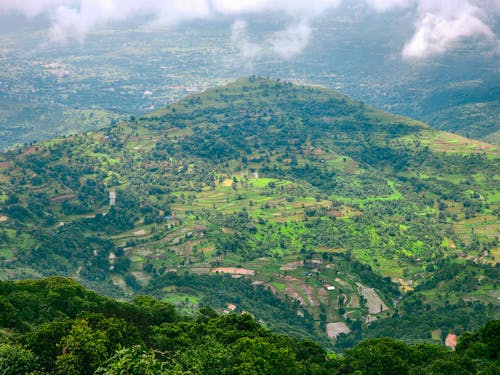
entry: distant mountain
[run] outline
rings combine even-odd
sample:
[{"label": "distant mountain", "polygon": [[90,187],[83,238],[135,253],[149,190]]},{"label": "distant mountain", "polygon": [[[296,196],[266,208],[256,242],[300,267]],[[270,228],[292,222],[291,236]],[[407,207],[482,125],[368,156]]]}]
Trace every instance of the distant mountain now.
[{"label": "distant mountain", "polygon": [[468,81],[450,84],[442,88],[438,88],[433,92],[429,93],[421,102],[419,107],[421,112],[419,117],[424,119],[435,128],[461,134],[467,137],[481,139],[496,145],[500,145],[500,86],[497,75],[492,75],[487,81]]},{"label": "distant mountain", "polygon": [[14,279],[55,275],[72,276],[98,291],[126,298],[144,292],[175,304],[189,314],[205,303],[221,310],[248,311],[273,330],[316,339],[341,348],[351,346],[361,338],[389,335],[411,342],[443,340],[447,333],[462,333],[498,316],[498,304],[500,209],[500,150],[497,146],[432,129],[421,122],[382,112],[332,90],[252,77],[188,97],[164,109],[99,131],[49,141],[0,154],[0,277]]},{"label": "distant mountain", "polygon": [[[493,46],[480,43],[474,38],[463,40],[445,54],[418,61],[406,61],[401,58],[401,49],[414,31],[414,20],[406,8],[377,14],[367,8],[365,0],[355,4],[351,1],[334,10],[326,12],[312,21],[314,29],[305,52],[287,60],[268,53],[245,55],[246,44],[235,41],[231,34],[232,18],[218,19],[181,24],[166,31],[140,29],[141,22],[110,26],[87,35],[84,43],[47,43],[49,25],[39,25],[41,20],[33,19],[24,30],[16,17],[10,17],[7,23],[1,21],[0,78],[0,149],[85,131],[100,129],[131,115],[139,116],[191,94],[227,82],[239,76],[254,74],[304,83],[318,84],[340,90],[352,97],[381,109],[420,120],[435,128],[500,145],[498,138],[499,125],[498,116],[499,89],[498,55],[486,52]],[[251,43],[264,43],[276,32],[285,28],[289,20],[282,14],[246,16]],[[498,22],[492,22],[494,34],[499,35]],[[10,33],[5,28],[13,22],[16,27]]]}]

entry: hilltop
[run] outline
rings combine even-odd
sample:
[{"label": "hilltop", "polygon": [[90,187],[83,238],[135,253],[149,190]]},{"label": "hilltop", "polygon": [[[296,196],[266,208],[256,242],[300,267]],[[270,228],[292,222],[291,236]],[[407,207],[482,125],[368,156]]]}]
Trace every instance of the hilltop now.
[{"label": "hilltop", "polygon": [[334,343],[326,337],[337,337],[337,347],[351,346],[362,337],[388,334],[411,342],[424,340],[441,342],[447,333],[459,333],[476,327],[497,316],[500,224],[500,149],[490,144],[435,130],[420,122],[383,112],[331,90],[251,77],[189,97],[152,114],[119,123],[104,130],[47,141],[0,155],[0,236],[1,277],[11,279],[57,275],[72,276],[90,287],[110,295],[130,298],[140,291],[178,305],[188,314],[207,303],[221,310],[248,311],[274,330]]}]

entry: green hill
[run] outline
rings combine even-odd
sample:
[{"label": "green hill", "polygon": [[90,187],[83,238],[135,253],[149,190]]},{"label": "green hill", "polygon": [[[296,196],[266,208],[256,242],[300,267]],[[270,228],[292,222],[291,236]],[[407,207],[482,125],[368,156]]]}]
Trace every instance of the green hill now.
[{"label": "green hill", "polygon": [[200,305],[209,304],[221,310],[247,311],[274,330],[334,343],[326,337],[338,336],[337,347],[351,346],[364,336],[380,336],[389,325],[392,337],[403,337],[408,341],[430,341],[432,331],[462,333],[498,316],[498,281],[500,193],[500,149],[493,145],[434,130],[419,122],[382,112],[329,90],[251,77],[185,99],[156,113],[117,124],[100,132],[82,134],[46,142],[0,155],[0,278],[7,279],[61,275],[74,277],[93,289],[114,296],[130,298],[140,291],[175,304],[191,315]]}]

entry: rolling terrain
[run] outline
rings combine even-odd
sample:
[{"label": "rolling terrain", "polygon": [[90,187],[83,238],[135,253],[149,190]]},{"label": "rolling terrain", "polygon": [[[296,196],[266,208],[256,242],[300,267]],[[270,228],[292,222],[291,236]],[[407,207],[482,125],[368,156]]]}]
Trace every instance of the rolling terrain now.
[{"label": "rolling terrain", "polygon": [[59,275],[74,277],[90,287],[110,295],[129,298],[142,292],[175,304],[188,314],[207,304],[226,311],[248,311],[272,330],[310,338],[341,348],[352,346],[363,337],[390,335],[411,342],[443,340],[447,333],[476,329],[489,319],[497,317],[500,294],[497,289],[500,253],[500,148],[490,144],[433,129],[421,122],[383,112],[330,90],[252,77],[185,98],[157,112],[123,121],[103,130],[55,139],[0,154],[0,278],[10,279]]}]

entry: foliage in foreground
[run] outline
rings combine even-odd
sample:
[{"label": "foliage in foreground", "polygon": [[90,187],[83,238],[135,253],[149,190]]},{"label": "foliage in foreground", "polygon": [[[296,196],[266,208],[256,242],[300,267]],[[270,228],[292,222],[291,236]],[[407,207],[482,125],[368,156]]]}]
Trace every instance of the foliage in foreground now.
[{"label": "foliage in foreground", "polygon": [[179,315],[171,305],[146,297],[137,297],[130,303],[113,300],[86,290],[72,280],[60,278],[50,278],[42,281],[0,282],[0,374],[186,374],[419,374],[495,374],[500,370],[500,321],[491,321],[477,332],[464,334],[454,352],[432,344],[407,345],[399,341],[387,338],[365,340],[347,352],[344,357],[328,356],[326,351],[315,343],[272,333],[247,314],[218,315],[209,307],[203,307],[194,319]]}]

